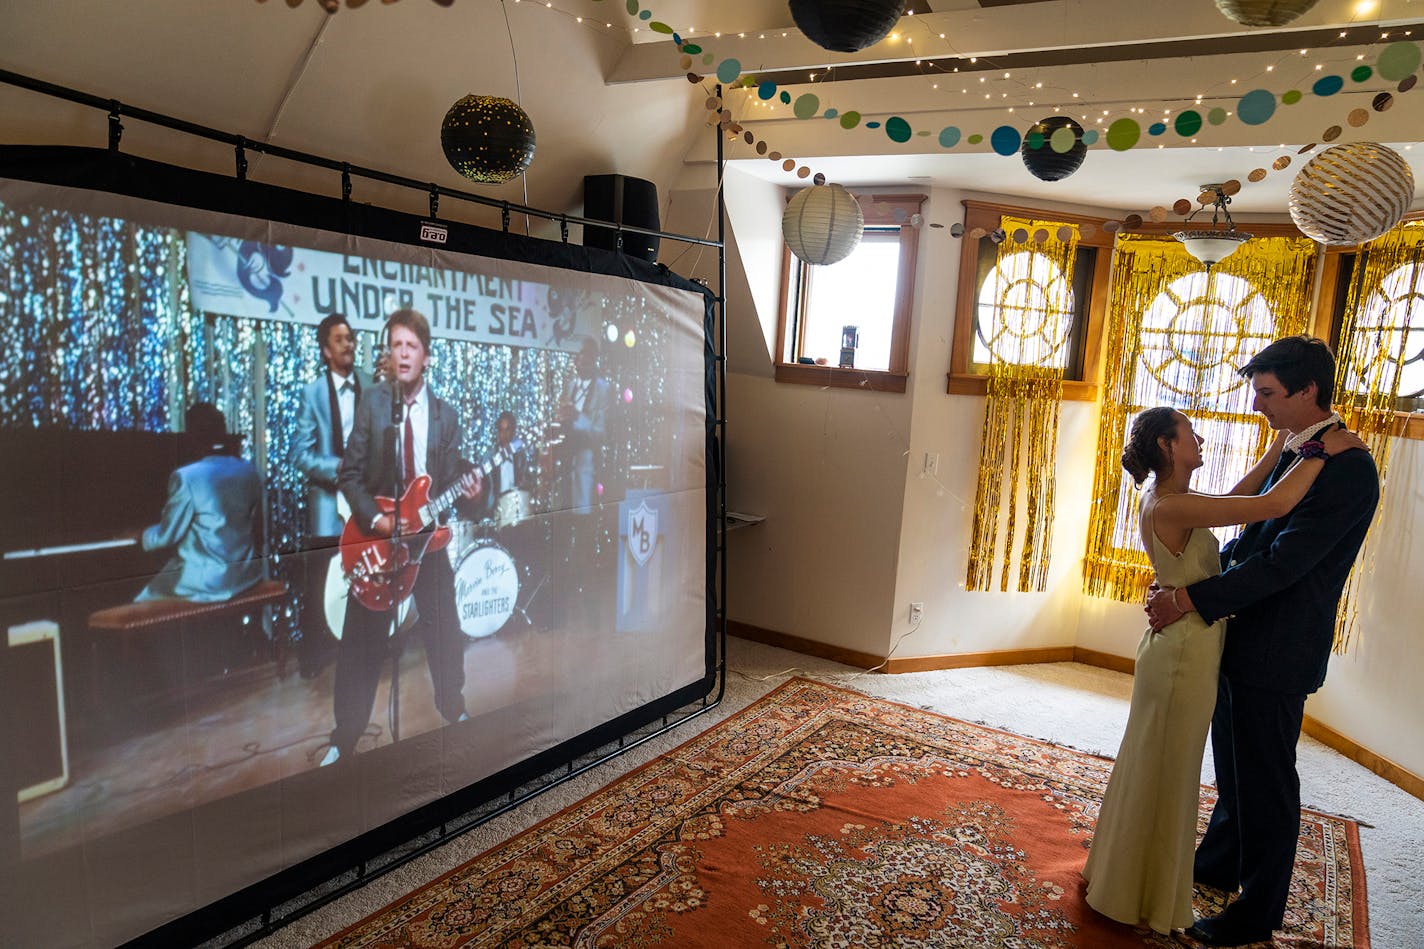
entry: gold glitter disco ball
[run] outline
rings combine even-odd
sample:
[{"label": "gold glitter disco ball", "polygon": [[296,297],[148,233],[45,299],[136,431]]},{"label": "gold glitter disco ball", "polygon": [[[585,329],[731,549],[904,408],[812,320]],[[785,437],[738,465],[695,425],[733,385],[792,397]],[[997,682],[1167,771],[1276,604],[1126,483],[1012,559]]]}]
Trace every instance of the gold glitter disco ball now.
[{"label": "gold glitter disco ball", "polygon": [[519,105],[507,98],[471,94],[459,99],[445,115],[441,129],[441,146],[452,167],[471,180],[483,183],[503,183],[523,173],[532,162],[535,150],[535,132],[529,117]]},{"label": "gold glitter disco ball", "polygon": [[1413,197],[1414,183],[1411,168],[1398,153],[1383,145],[1365,142],[1334,146],[1319,154],[1303,167],[1292,183],[1289,194],[1289,212],[1299,231],[1325,245],[1351,246],[1372,240],[1391,230],[1407,212]]}]

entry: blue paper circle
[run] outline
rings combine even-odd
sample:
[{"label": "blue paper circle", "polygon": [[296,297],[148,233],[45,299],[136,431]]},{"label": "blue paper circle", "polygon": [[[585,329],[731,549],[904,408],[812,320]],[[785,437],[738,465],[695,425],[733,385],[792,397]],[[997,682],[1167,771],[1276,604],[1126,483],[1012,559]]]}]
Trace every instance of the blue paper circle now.
[{"label": "blue paper circle", "polygon": [[1344,83],[1343,78],[1337,75],[1333,75],[1323,77],[1315,82],[1312,88],[1313,93],[1320,97],[1326,97],[1331,96],[1339,92],[1343,87]]},{"label": "blue paper circle", "polygon": [[1247,125],[1260,125],[1268,121],[1273,115],[1276,108],[1276,96],[1267,89],[1255,89],[1245,94],[1238,103],[1237,114],[1240,120]]},{"label": "blue paper circle", "polygon": [[824,117],[828,119],[835,119],[839,114],[836,108],[832,107],[825,110]]},{"label": "blue paper circle", "polygon": [[991,135],[991,147],[998,155],[1007,156],[1015,154],[1019,149],[1022,142],[1022,136],[1018,129],[1012,126],[1004,125],[995,129]]},{"label": "blue paper circle", "polygon": [[736,80],[740,75],[742,70],[740,62],[734,58],[728,58],[718,64],[716,72],[717,77],[723,84],[729,84]]},{"label": "blue paper circle", "polygon": [[1084,132],[1081,140],[1086,145],[1090,146],[1096,143],[1099,137],[1099,132],[1095,129],[1089,129]]},{"label": "blue paper circle", "polygon": [[1159,121],[1149,126],[1147,131],[1150,136],[1159,136],[1165,133],[1167,127],[1164,122]]},{"label": "blue paper circle", "polygon": [[871,121],[865,123],[865,128],[872,129],[879,128],[881,123],[877,121]]},{"label": "blue paper circle", "polygon": [[958,127],[950,126],[943,129],[939,134],[939,143],[941,147],[948,148],[953,148],[959,143],[961,136],[961,131]]},{"label": "blue paper circle", "polygon": [[758,85],[758,95],[761,100],[770,100],[776,95],[777,89],[776,83],[769,81],[764,81]]}]

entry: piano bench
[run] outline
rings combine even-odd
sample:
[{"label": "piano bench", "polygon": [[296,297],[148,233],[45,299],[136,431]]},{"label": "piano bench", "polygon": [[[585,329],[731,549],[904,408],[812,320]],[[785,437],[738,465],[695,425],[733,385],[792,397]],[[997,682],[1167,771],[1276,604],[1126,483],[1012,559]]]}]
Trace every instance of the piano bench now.
[{"label": "piano bench", "polygon": [[89,629],[133,632],[155,629],[175,623],[198,619],[230,616],[284,600],[288,594],[286,583],[278,580],[265,580],[225,601],[199,602],[178,599],[156,600],[125,604],[96,611],[88,617]]}]

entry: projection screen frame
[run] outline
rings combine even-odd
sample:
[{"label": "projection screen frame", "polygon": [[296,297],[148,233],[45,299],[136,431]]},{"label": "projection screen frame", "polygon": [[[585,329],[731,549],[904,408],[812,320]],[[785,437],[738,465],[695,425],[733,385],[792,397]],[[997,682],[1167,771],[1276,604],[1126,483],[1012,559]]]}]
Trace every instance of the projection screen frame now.
[{"label": "projection screen frame", "polygon": [[[566,238],[568,223],[585,223],[583,218],[539,210],[260,143],[0,69],[0,81],[110,112],[109,149],[0,145],[0,173],[5,177],[109,192],[222,213],[230,213],[418,246],[423,218],[349,200],[349,175],[355,174],[429,193],[433,219],[441,195],[503,209],[505,230],[500,232],[448,220],[438,221],[449,233],[446,249],[690,289],[686,281],[661,266],[616,253],[524,237],[507,231],[511,211],[559,221]],[[217,939],[228,945],[245,945],[463,833],[583,773],[718,707],[725,693],[726,657],[725,435],[726,351],[725,297],[698,281],[704,300],[703,335],[707,377],[705,439],[707,470],[706,675],[697,680],[464,788],[448,794],[145,933],[124,945],[169,945]],[[231,178],[137,158],[118,151],[122,115],[235,146],[238,177]],[[342,172],[343,198],[337,199],[246,181],[243,147]],[[717,198],[718,235],[716,241],[625,225],[622,230],[717,248],[719,289],[725,286],[725,204],[719,188]],[[719,173],[724,161],[720,130],[713,128]],[[79,167],[87,181],[74,180]]]}]

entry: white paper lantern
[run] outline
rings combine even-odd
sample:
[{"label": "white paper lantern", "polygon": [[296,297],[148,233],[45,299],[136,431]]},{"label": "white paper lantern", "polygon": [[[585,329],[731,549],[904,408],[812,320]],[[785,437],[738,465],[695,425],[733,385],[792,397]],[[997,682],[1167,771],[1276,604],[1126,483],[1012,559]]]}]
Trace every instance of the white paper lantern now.
[{"label": "white paper lantern", "polygon": [[861,241],[864,224],[863,214],[856,199],[839,184],[814,185],[797,193],[789,202],[783,215],[782,227],[785,240],[792,253],[807,263],[821,265],[836,263],[850,255]]},{"label": "white paper lantern", "polygon": [[1332,147],[1319,154],[1304,166],[1293,181],[1289,195],[1289,209],[1292,219],[1303,234],[1325,245],[1353,246],[1374,239],[1397,225],[1408,209],[1413,197],[1414,183],[1411,168],[1398,153],[1378,143],[1352,143]]},{"label": "white paper lantern", "polygon": [[1282,26],[1294,20],[1312,8],[1318,0],[1216,0],[1216,7],[1227,17],[1246,26]]}]

